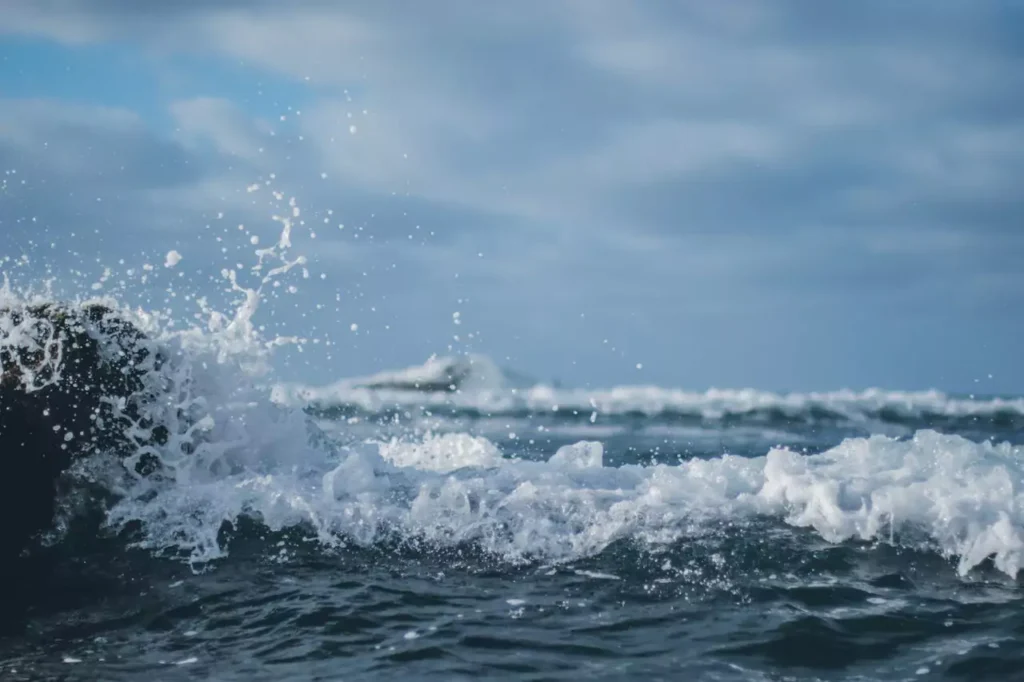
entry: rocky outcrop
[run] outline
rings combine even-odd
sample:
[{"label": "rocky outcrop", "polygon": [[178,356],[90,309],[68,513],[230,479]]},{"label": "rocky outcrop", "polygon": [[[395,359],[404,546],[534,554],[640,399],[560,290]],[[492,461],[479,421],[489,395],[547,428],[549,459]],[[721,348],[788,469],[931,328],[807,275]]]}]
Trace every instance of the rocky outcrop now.
[{"label": "rocky outcrop", "polygon": [[140,437],[165,441],[167,433],[139,421],[138,407],[144,396],[146,372],[157,368],[161,361],[135,326],[102,305],[76,306],[48,304],[0,308],[0,566],[16,560],[34,547],[40,535],[52,527],[59,480],[76,459],[98,452],[131,453]]}]

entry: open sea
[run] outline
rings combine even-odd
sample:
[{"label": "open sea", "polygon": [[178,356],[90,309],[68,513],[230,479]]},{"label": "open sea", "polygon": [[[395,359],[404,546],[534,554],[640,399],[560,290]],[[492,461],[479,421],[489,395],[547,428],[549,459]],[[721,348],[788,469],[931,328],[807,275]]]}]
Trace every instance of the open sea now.
[{"label": "open sea", "polygon": [[[646,386],[593,391],[505,385],[485,357],[433,361],[424,367],[321,387],[275,385],[266,398],[233,405],[223,371],[206,379],[206,393],[218,394],[209,446],[176,461],[178,477],[126,492],[99,520],[75,518],[73,503],[49,551],[55,571],[37,591],[25,628],[0,640],[0,680],[187,680],[513,679],[536,680],[1024,680],[1024,589],[1018,576],[1024,561],[1024,398],[881,392],[784,395],[747,391],[690,392]],[[466,371],[458,390],[421,390],[431,375],[451,376],[454,365]]]}]

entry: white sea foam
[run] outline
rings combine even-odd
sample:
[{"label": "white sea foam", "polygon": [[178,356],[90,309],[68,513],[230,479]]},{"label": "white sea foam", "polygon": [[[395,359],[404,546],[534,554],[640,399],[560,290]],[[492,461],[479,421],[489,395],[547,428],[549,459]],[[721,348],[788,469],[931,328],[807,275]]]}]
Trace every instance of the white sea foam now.
[{"label": "white sea foam", "polygon": [[429,435],[421,441],[410,443],[394,439],[379,445],[380,456],[386,461],[398,467],[411,467],[423,470],[445,473],[468,467],[484,468],[500,466],[504,461],[498,448],[485,438],[461,434]]},{"label": "white sea foam", "polygon": [[[595,390],[555,388],[549,385],[510,386],[494,363],[480,355],[467,358],[433,358],[423,365],[364,378],[346,379],[323,387],[282,383],[274,387],[273,399],[279,403],[297,406],[313,404],[321,407],[352,406],[371,412],[393,407],[434,409],[455,408],[494,414],[528,411],[545,412],[556,410],[594,416],[595,420],[608,415],[638,414],[649,416],[664,414],[690,414],[716,420],[731,414],[775,412],[787,417],[799,417],[823,411],[856,422],[868,422],[885,412],[899,419],[914,419],[928,416],[951,417],[984,417],[999,413],[1024,414],[1024,398],[979,398],[955,397],[939,391],[895,391],[876,388],[858,391],[846,389],[828,392],[778,393],[748,389],[713,389],[698,391],[651,386],[622,386]],[[429,385],[438,383],[454,367],[469,369],[469,378],[455,391],[409,390],[414,384]]]},{"label": "white sea foam", "polygon": [[[297,340],[289,337],[265,338],[257,330],[252,320],[264,299],[263,288],[305,263],[304,257],[289,257],[292,217],[275,217],[283,225],[277,243],[256,252],[258,263],[251,269],[259,278],[253,288],[240,285],[238,269],[224,269],[221,276],[239,297],[235,310],[225,313],[215,310],[202,298],[195,299],[200,311],[197,323],[172,320],[160,313],[130,309],[112,297],[66,300],[65,305],[101,304],[145,333],[150,360],[160,355],[162,362],[135,367],[141,372],[142,389],[130,397],[111,396],[115,412],[129,420],[127,434],[141,443],[135,452],[112,465],[100,452],[77,461],[72,471],[130,500],[166,489],[197,492],[192,517],[180,521],[188,528],[173,530],[174,540],[198,557],[217,551],[217,532],[220,520],[208,516],[219,513],[218,505],[200,497],[214,489],[202,487],[235,472],[289,466],[289,456],[303,462],[310,455],[322,457],[325,450],[314,445],[321,434],[299,411],[280,408],[267,399],[269,389],[263,385],[273,348]],[[45,341],[53,335],[45,322],[13,322],[16,316],[4,315],[0,317],[0,347],[32,348],[39,338]],[[0,293],[0,307],[16,311],[36,303],[53,302],[52,292],[44,286],[40,292],[14,290],[5,274]],[[154,476],[139,476],[135,467],[145,458],[155,459],[162,465]],[[60,343],[49,343],[46,366],[60,366]],[[43,386],[32,374],[21,368],[27,384],[37,389]],[[152,437],[155,427],[166,427],[167,439],[158,443]],[[128,402],[138,409],[136,415],[120,414]],[[150,509],[149,519],[166,513],[158,507]],[[102,346],[116,347],[116,341],[99,337]],[[293,199],[289,204],[291,216],[299,214]],[[47,372],[44,383],[53,383],[57,376]],[[88,332],[101,335],[101,329]]]},{"label": "white sea foam", "polygon": [[614,541],[626,538],[654,544],[674,543],[706,525],[762,515],[815,531],[828,541],[841,542],[854,538],[887,542],[902,535],[926,538],[931,548],[958,559],[963,574],[990,556],[999,569],[1014,577],[1024,565],[1024,447],[978,442],[925,430],[904,441],[882,436],[849,440],[822,454],[807,456],[780,447],[754,459],[729,455],[671,465],[606,467],[601,443],[582,442],[559,449],[542,462],[510,459],[488,439],[458,433],[367,443],[341,450],[324,442],[301,410],[272,402],[260,381],[271,345],[260,338],[252,323],[259,296],[238,286],[244,301],[233,316],[210,313],[205,327],[170,331],[157,317],[122,309],[167,354],[168,363],[147,377],[147,389],[164,397],[146,407],[146,417],[171,427],[169,443],[142,448],[164,464],[159,476],[132,476],[132,459],[99,479],[121,495],[107,517],[115,530],[138,520],[142,525],[141,547],[185,553],[195,563],[223,556],[219,535],[223,524],[251,516],[275,530],[305,524],[327,545],[372,544],[399,536],[444,546],[471,542],[512,562],[525,560],[568,561],[594,555]]},{"label": "white sea foam", "polygon": [[261,379],[271,344],[261,339],[252,325],[258,293],[238,287],[244,299],[233,317],[210,312],[205,327],[174,331],[140,311],[121,311],[150,335],[169,360],[160,370],[148,373],[146,390],[164,397],[146,406],[146,417],[172,428],[167,445],[148,444],[142,449],[162,462],[160,476],[133,476],[131,459],[105,477],[88,472],[120,495],[106,521],[114,530],[140,521],[142,548],[182,552],[197,563],[224,555],[219,535],[223,524],[251,516],[275,531],[301,524],[313,528],[324,543],[335,546],[373,544],[397,536],[447,546],[469,542],[508,560],[571,561],[596,554],[614,541],[627,538],[656,545],[678,541],[710,524],[763,516],[813,530],[832,543],[853,539],[899,541],[900,536],[924,537],[931,548],[958,559],[962,574],[991,556],[997,568],[1014,577],[1024,565],[1024,447],[978,442],[925,430],[904,441],[882,436],[849,440],[822,454],[807,456],[780,447],[754,459],[730,455],[672,465],[606,467],[601,443],[582,442],[559,449],[542,462],[510,459],[487,439],[456,433],[411,440],[368,442],[342,450],[325,443],[301,410],[273,403]]},{"label": "white sea foam", "polygon": [[115,507],[109,519],[114,526],[141,519],[147,529],[142,545],[155,549],[173,547],[191,552],[193,560],[202,561],[222,555],[215,537],[221,523],[251,514],[274,530],[308,523],[326,543],[368,545],[397,535],[447,546],[470,541],[509,560],[571,561],[598,553],[610,543],[625,538],[656,544],[676,542],[706,524],[758,516],[774,517],[795,526],[812,528],[831,543],[854,539],[887,541],[905,531],[926,535],[929,547],[959,560],[961,574],[991,556],[999,569],[1014,577],[1024,564],[1024,448],[973,442],[924,430],[908,441],[885,438],[851,439],[820,455],[808,456],[777,448],[760,458],[727,456],[675,465],[604,467],[601,444],[585,442],[561,448],[545,462],[504,459],[492,443],[460,433],[408,443],[390,441],[330,455],[299,445],[282,461],[248,455],[248,462],[235,461],[221,475],[207,469],[188,476],[189,485],[169,485],[144,501],[130,496]]},{"label": "white sea foam", "polygon": [[488,381],[451,393],[359,386],[368,383],[399,385],[394,376],[318,389],[278,387],[273,398],[262,383],[272,348],[288,339],[263,339],[253,322],[265,283],[305,263],[301,258],[286,258],[292,226],[286,216],[278,244],[257,252],[261,285],[251,289],[238,284],[235,269],[222,274],[241,300],[236,311],[224,315],[201,303],[204,325],[183,329],[142,311],[117,310],[146,332],[168,361],[146,375],[146,393],[162,397],[143,405],[145,419],[169,427],[167,444],[147,443],[135,457],[148,454],[163,463],[158,476],[133,475],[134,459],[89,476],[120,494],[106,521],[115,530],[140,521],[142,547],[182,552],[197,563],[224,555],[219,536],[223,524],[251,516],[275,531],[304,523],[327,545],[372,544],[398,535],[444,546],[470,542],[509,560],[569,561],[590,556],[623,538],[656,544],[677,542],[704,524],[761,516],[812,529],[833,543],[855,538],[891,541],[905,531],[926,537],[933,549],[958,558],[961,574],[991,556],[999,569],[1014,577],[1024,565],[1024,447],[981,443],[922,429],[907,441],[883,437],[851,439],[822,454],[807,456],[779,448],[755,459],[729,455],[671,465],[606,467],[601,443],[582,442],[559,449],[544,462],[510,459],[488,440],[459,433],[407,441],[368,442],[341,450],[326,444],[299,408],[311,401],[355,403],[372,410],[388,404],[459,405],[485,410],[570,408],[585,414],[658,413],[673,410],[712,416],[761,408],[802,414],[819,405],[857,419],[883,409],[919,414],[973,415],[1009,410],[1024,414],[1024,400],[959,400],[937,392],[907,393],[877,391],[780,395],[755,391],[690,392],[649,387],[625,387],[601,391],[565,390],[542,386],[520,389]]}]

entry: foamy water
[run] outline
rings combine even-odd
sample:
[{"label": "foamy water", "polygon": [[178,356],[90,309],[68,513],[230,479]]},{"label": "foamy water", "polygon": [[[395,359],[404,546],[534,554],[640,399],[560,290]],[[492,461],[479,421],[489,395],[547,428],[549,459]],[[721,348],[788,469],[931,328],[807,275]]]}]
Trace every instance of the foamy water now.
[{"label": "foamy water", "polygon": [[[500,369],[486,357],[473,355],[467,357],[433,358],[421,366],[359,378],[347,379],[323,386],[282,383],[276,384],[271,397],[278,403],[293,406],[313,405],[320,411],[351,407],[372,413],[394,408],[442,411],[456,409],[491,415],[555,412],[592,417],[595,421],[603,417],[629,415],[641,417],[689,416],[718,421],[731,416],[768,419],[824,420],[837,418],[867,424],[880,419],[909,421],[943,417],[986,419],[1001,414],[1024,419],[1024,398],[952,396],[937,390],[907,392],[877,388],[856,391],[848,389],[803,393],[779,393],[750,389],[712,389],[696,391],[650,385],[620,386],[603,389],[565,389],[544,384],[509,386]],[[464,388],[452,386],[452,390],[412,390],[415,386],[442,383],[453,367],[465,370],[471,379]]]},{"label": "foamy water", "polygon": [[308,523],[327,544],[371,544],[397,535],[444,545],[473,542],[507,560],[569,561],[595,555],[617,540],[631,539],[654,544],[672,544],[708,525],[755,516],[774,517],[794,526],[812,528],[830,543],[854,539],[898,543],[905,538],[958,560],[961,575],[990,556],[1001,571],[1016,577],[1024,559],[1024,447],[973,443],[960,437],[923,430],[907,441],[880,437],[848,440],[823,454],[808,456],[777,448],[760,457],[727,456],[672,465],[604,467],[600,442],[582,442],[561,448],[546,461],[509,460],[488,440],[464,434],[431,435],[419,442],[387,442],[329,454],[290,443],[291,454],[278,460],[271,456],[274,446],[251,450],[251,460],[215,461],[212,469],[227,472],[218,476],[208,467],[188,469],[186,485],[169,485],[144,504],[127,499],[113,509],[109,521],[116,526],[140,519],[146,526],[144,546],[155,549],[174,547],[190,550],[193,561],[209,560],[222,554],[214,539],[220,524],[248,514],[275,530]]},{"label": "foamy water", "polygon": [[[187,558],[195,566],[226,555],[219,535],[223,525],[253,518],[275,532],[297,525],[312,528],[324,546],[366,545],[405,538],[444,547],[470,543],[513,564],[525,561],[566,562],[597,555],[614,542],[626,539],[649,545],[672,544],[708,525],[761,516],[812,530],[833,544],[853,539],[919,545],[956,559],[961,575],[990,557],[1001,571],[1016,577],[1024,555],[1024,472],[1021,447],[972,440],[923,428],[908,438],[847,438],[826,451],[809,455],[784,448],[686,459],[677,463],[605,465],[603,443],[589,439],[525,458],[479,435],[467,433],[415,434],[339,444],[323,433],[303,410],[309,404],[353,403],[374,411],[388,405],[469,406],[492,415],[519,410],[524,433],[533,415],[554,411],[583,412],[596,430],[603,415],[629,413],[651,416],[674,410],[711,416],[768,409],[803,418],[822,407],[856,422],[892,409],[903,414],[977,416],[1001,411],[1024,412],[1022,399],[957,399],[935,392],[847,391],[784,395],[746,390],[697,393],[652,387],[621,387],[602,391],[558,390],[541,385],[520,389],[503,385],[503,373],[485,358],[433,359],[424,366],[347,380],[320,390],[274,385],[267,380],[273,349],[289,338],[264,339],[254,325],[263,286],[305,262],[287,255],[296,207],[292,201],[277,245],[257,251],[259,282],[253,289],[242,286],[234,269],[221,274],[240,299],[236,310],[224,315],[200,300],[204,324],[183,327],[141,310],[127,310],[111,298],[102,301],[144,331],[168,362],[146,373],[141,410],[148,423],[166,425],[171,435],[166,445],[147,444],[121,463],[83,462],[81,472],[117,493],[119,500],[108,513],[107,525],[115,530],[141,523],[140,547]],[[466,369],[461,384],[443,392],[414,390],[452,373],[453,363]],[[158,476],[135,475],[134,464],[145,455],[162,463]],[[4,306],[24,306],[29,300],[4,287]],[[4,344],[24,343],[17,329],[5,329]]]},{"label": "foamy water", "polygon": [[[797,668],[845,661],[870,679],[919,677],[960,658],[979,669],[1024,654],[1014,640],[1019,616],[1019,576],[1024,563],[1024,445],[1019,444],[1024,399],[881,390],[782,394],[749,389],[696,391],[655,386],[572,389],[516,380],[483,355],[436,357],[423,364],[314,387],[282,383],[275,373],[275,349],[304,340],[298,335],[262,332],[259,317],[277,283],[309,275],[290,245],[301,211],[284,197],[278,242],[255,251],[252,269],[227,268],[219,274],[237,305],[221,311],[198,295],[188,320],[125,305],[115,297],[81,296],[73,306],[96,300],[146,333],[148,349],[166,361],[146,367],[135,403],[141,416],[126,427],[143,445],[123,460],[93,452],[70,472],[82,492],[103,488],[109,495],[98,538],[77,537],[76,518],[96,502],[71,486],[50,543],[70,583],[106,602],[82,606],[59,601],[38,627],[57,642],[52,650],[23,639],[0,651],[0,673],[44,677],[55,664],[111,680],[111,670],[167,671],[172,667],[212,675],[279,664],[294,677],[366,672],[350,660],[379,661],[393,674],[407,661],[444,660],[448,674],[474,655],[503,670],[511,651],[537,662],[520,670],[546,670],[563,658],[581,669],[598,661],[646,661],[727,679],[750,679],[796,651]],[[0,317],[0,345],[34,344],[29,329]],[[50,298],[4,285],[0,307],[17,309]],[[139,475],[134,466],[143,456],[160,462],[156,474]],[[175,251],[164,264],[178,271],[190,262]],[[147,437],[158,424],[171,434],[163,445]],[[92,570],[106,576],[103,590],[89,583]],[[61,630],[68,611],[79,633]]]}]

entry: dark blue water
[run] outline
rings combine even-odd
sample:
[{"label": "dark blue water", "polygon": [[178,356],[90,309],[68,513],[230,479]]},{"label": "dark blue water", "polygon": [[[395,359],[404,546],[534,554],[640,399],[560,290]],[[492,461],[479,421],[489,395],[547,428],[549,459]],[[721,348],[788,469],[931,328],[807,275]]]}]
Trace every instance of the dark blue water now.
[{"label": "dark blue water", "polygon": [[[36,586],[23,629],[0,640],[0,678],[12,680],[158,680],[525,679],[849,680],[1024,680],[1024,584],[992,555],[963,570],[945,532],[967,534],[971,523],[995,524],[983,509],[983,498],[999,480],[1010,484],[1001,494],[1010,509],[1021,500],[1021,469],[976,447],[987,437],[1020,443],[1022,434],[1001,422],[963,421],[924,442],[930,448],[963,449],[987,468],[966,470],[961,488],[944,483],[945,470],[917,477],[918,483],[892,484],[911,466],[922,466],[919,451],[885,466],[849,445],[866,433],[863,425],[808,419],[762,423],[679,424],[677,419],[637,417],[593,422],[544,414],[456,415],[444,423],[452,433],[486,435],[505,457],[543,464],[561,446],[592,439],[605,445],[601,480],[568,484],[543,468],[522,470],[516,484],[549,485],[546,495],[565,494],[564,501],[524,503],[479,532],[470,527],[475,516],[441,525],[395,516],[371,538],[337,533],[333,547],[308,523],[270,530],[255,510],[223,521],[218,538],[225,555],[195,564],[131,544],[150,531],[144,521],[107,532],[84,520],[49,551],[51,573]],[[625,524],[607,543],[554,555],[548,543],[571,543],[600,532],[616,518],[614,504],[600,498],[630,484],[646,491],[681,462],[705,461],[710,484],[727,474],[723,452],[756,460],[781,443],[801,457],[832,456],[832,470],[816,484],[836,486],[839,513],[856,514],[842,496],[873,476],[875,496],[904,494],[911,505],[946,496],[947,510],[922,510],[914,522],[894,524],[871,537],[829,538],[824,520],[802,525],[784,514],[752,513],[626,495],[619,500]],[[408,424],[322,420],[336,444],[410,431]],[[487,504],[487,486],[509,486],[500,476],[471,466],[451,468],[417,484],[439,486],[438,480],[476,482],[477,504]],[[414,510],[406,496],[385,492],[369,504]],[[1011,558],[1020,517],[1012,517],[1003,540]],[[908,423],[895,441],[913,439],[928,423]],[[625,472],[635,464],[647,479],[629,479]],[[964,503],[973,493],[979,500],[976,517]],[[962,488],[967,498],[949,497]]]}]

